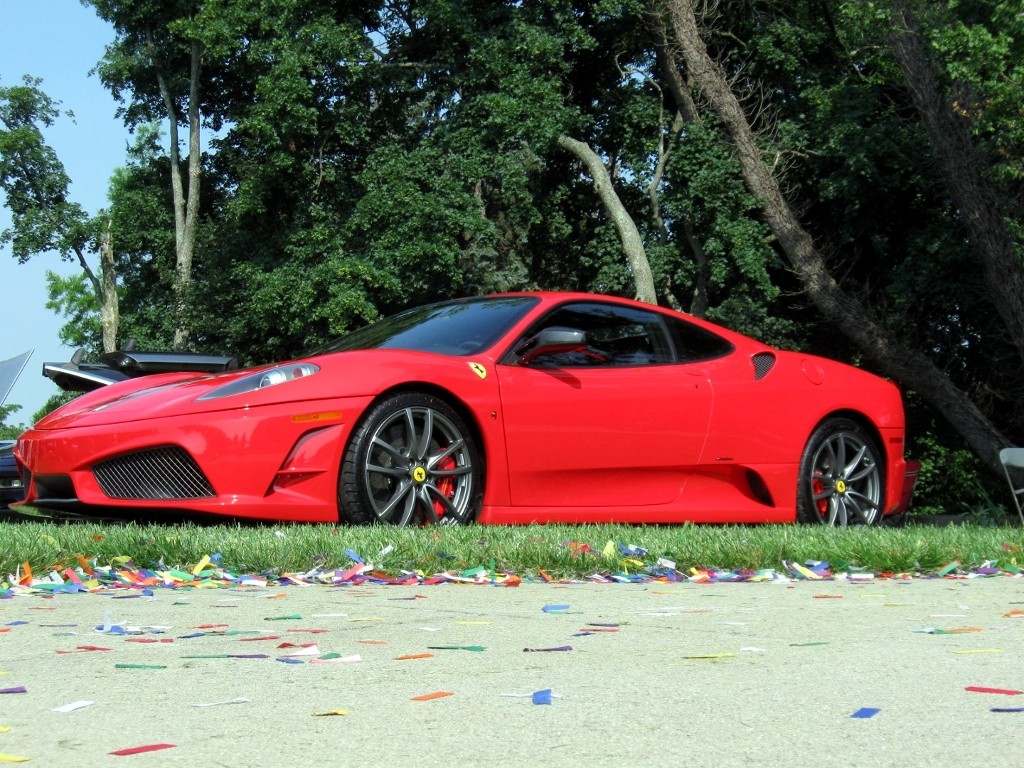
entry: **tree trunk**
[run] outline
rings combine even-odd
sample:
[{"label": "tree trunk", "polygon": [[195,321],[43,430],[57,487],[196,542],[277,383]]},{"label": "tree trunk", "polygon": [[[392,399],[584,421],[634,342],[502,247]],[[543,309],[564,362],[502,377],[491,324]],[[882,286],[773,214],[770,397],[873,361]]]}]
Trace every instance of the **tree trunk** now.
[{"label": "tree trunk", "polygon": [[610,176],[602,160],[592,148],[584,142],[562,135],[557,140],[557,145],[570,152],[584,164],[593,180],[595,189],[607,213],[615,225],[635,283],[637,300],[657,305],[657,296],[650,266],[639,231],[614,189]]},{"label": "tree trunk", "polygon": [[721,68],[711,59],[699,33],[691,0],[668,0],[665,4],[678,45],[677,53],[690,76],[722,123],[735,149],[747,188],[762,202],[764,219],[777,238],[799,280],[817,308],[886,373],[921,395],[931,406],[944,415],[990,468],[1001,472],[997,451],[1009,443],[971,399],[924,355],[904,347],[887,330],[880,326],[863,306],[843,291],[829,272],[823,257],[790,208],[757,145],[753,131]]},{"label": "tree trunk", "polygon": [[117,347],[117,338],[119,327],[119,299],[117,291],[117,276],[110,227],[108,223],[108,227],[101,236],[100,251],[100,264],[102,280],[102,294],[100,304],[101,323],[103,336],[103,351],[107,353],[115,351]]},{"label": "tree trunk", "polygon": [[[200,196],[200,117],[198,104],[202,51],[200,43],[192,42],[189,99],[187,119],[189,131],[189,160],[187,193],[183,182],[180,155],[179,124],[182,120],[176,109],[174,99],[164,73],[158,69],[156,74],[160,91],[169,120],[169,133],[171,180],[175,221],[175,238],[176,254],[174,294],[175,302],[175,328],[173,345],[174,351],[186,351],[189,333],[187,320],[188,294],[191,283],[194,248],[197,228]],[[151,37],[149,43],[151,51],[156,49]]]}]

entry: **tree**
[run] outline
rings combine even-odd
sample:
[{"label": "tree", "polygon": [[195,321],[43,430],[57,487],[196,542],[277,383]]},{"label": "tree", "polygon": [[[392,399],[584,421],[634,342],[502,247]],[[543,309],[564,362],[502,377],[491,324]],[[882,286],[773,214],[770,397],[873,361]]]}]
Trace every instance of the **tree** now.
[{"label": "tree", "polygon": [[[104,222],[102,215],[91,220],[80,205],[69,200],[68,189],[70,180],[62,163],[43,137],[43,129],[51,126],[61,115],[58,102],[53,101],[41,89],[41,80],[26,76],[21,86],[0,88],[0,187],[4,190],[12,217],[12,226],[0,233],[0,243],[10,243],[14,257],[22,263],[39,254],[56,251],[65,261],[76,260],[91,288],[90,302],[100,311],[103,349],[111,352],[116,348],[119,319],[116,266],[108,222]],[[87,260],[89,253],[98,253],[101,274],[94,273]]]},{"label": "tree", "polygon": [[[202,89],[203,44],[196,34],[194,18],[201,5],[200,0],[181,0],[171,3],[149,0],[126,2],[119,0],[83,0],[95,8],[100,17],[114,26],[116,37],[98,68],[101,79],[120,101],[126,91],[132,94],[129,103],[122,111],[128,125],[132,127],[162,119],[166,121],[169,132],[170,185],[172,190],[176,257],[174,286],[175,308],[174,350],[185,350],[189,336],[187,317],[200,207],[201,155],[200,143],[202,118],[200,101]],[[187,132],[187,161],[183,167],[179,130],[183,124]]]},{"label": "tree", "polygon": [[721,122],[735,147],[745,182],[763,206],[763,214],[805,290],[819,310],[883,369],[925,397],[935,409],[946,415],[982,458],[994,467],[998,465],[998,451],[1009,442],[976,404],[924,355],[905,346],[842,288],[829,271],[811,236],[798,220],[764,158],[755,134],[721,67],[711,59],[699,31],[693,7],[689,0],[670,0],[666,6],[677,42],[679,59]]}]

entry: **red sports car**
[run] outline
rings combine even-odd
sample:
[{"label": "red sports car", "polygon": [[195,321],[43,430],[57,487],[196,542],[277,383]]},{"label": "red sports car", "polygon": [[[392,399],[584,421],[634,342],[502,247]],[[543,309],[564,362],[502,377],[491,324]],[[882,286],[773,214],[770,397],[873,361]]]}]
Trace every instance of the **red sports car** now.
[{"label": "red sports car", "polygon": [[107,356],[105,364],[48,366],[52,379],[122,380],[89,392],[47,416],[19,439],[15,450],[27,488],[26,505],[157,519],[164,513],[209,514],[262,520],[396,524],[663,523],[685,522],[873,524],[908,508],[916,466],[904,459],[905,427],[901,395],[894,384],[861,370],[811,355],[782,351],[684,314],[624,299],[585,294],[521,293],[462,299],[415,308],[363,328],[305,358],[241,371],[216,358],[122,352]]}]

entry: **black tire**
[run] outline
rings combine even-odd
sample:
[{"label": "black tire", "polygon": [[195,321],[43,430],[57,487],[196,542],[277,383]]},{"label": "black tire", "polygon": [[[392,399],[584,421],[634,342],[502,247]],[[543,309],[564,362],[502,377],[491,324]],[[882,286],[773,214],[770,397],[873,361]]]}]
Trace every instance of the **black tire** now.
[{"label": "black tire", "polygon": [[882,518],[885,490],[885,462],[875,439],[858,423],[848,418],[834,417],[823,421],[814,432],[806,445],[801,459],[798,483],[797,518],[801,523],[841,526],[878,524]]},{"label": "black tire", "polygon": [[470,523],[475,519],[482,501],[482,461],[471,432],[456,411],[441,399],[428,394],[409,392],[386,398],[371,408],[357,426],[345,452],[340,475],[338,496],[340,521],[352,524],[382,523],[401,526],[434,523],[453,525]]}]

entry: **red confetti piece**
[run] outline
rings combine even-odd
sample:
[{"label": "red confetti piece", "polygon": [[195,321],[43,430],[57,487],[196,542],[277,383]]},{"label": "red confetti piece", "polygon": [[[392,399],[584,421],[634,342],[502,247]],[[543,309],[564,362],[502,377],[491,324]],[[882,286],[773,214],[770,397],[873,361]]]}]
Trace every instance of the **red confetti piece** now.
[{"label": "red confetti piece", "polygon": [[428,701],[454,695],[455,692],[441,691],[434,692],[417,696],[411,698],[412,701]]},{"label": "red confetti piece", "polygon": [[395,660],[409,660],[431,658],[434,656],[430,653],[420,653],[418,654],[412,654],[395,657]]},{"label": "red confetti piece", "polygon": [[1021,690],[1005,689],[976,686],[968,686],[964,689],[965,691],[982,693],[1008,695],[1019,695],[1023,693]]},{"label": "red confetti piece", "polygon": [[145,745],[117,750],[108,753],[108,754],[118,756],[124,756],[167,749],[176,747],[176,745],[163,743],[158,744]]}]

